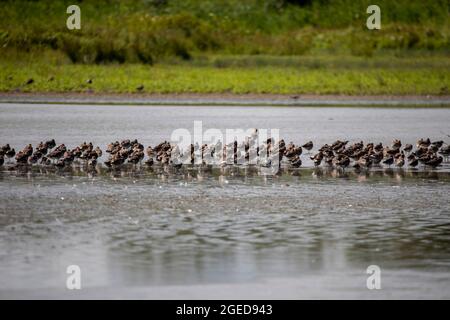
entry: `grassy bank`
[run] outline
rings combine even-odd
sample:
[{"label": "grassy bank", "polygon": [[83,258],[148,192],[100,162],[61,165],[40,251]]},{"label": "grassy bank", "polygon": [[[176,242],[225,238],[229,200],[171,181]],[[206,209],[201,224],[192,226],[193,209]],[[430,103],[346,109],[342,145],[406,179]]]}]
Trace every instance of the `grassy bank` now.
[{"label": "grassy bank", "polygon": [[[373,3],[369,0],[183,0],[87,0],[78,2],[70,0],[56,1],[50,0],[30,1],[2,1],[0,13],[0,54],[6,51],[25,52],[36,55],[43,49],[50,49],[62,53],[74,63],[139,63],[152,64],[168,57],[176,57],[183,60],[189,60],[197,54],[254,55],[302,55],[326,53],[371,57],[385,50],[450,52],[449,2],[445,0],[377,0],[382,12],[382,28],[378,31],[369,31],[366,27],[366,8]],[[68,30],[65,23],[67,6],[76,3],[80,6],[82,15],[81,30]]]},{"label": "grassy bank", "polygon": [[372,2],[368,0],[158,0],[87,0],[76,2],[82,10],[81,30],[67,30],[66,25],[66,8],[75,1],[31,0],[1,1],[0,20],[0,92],[11,92],[186,93],[250,93],[379,95],[384,94],[407,95],[449,95],[450,43],[449,2],[445,0],[377,0],[382,12],[382,30],[370,32],[365,26],[367,6]]},{"label": "grassy bank", "polygon": [[[7,92],[78,92],[123,93],[143,92],[148,93],[265,93],[281,94],[327,94],[372,95],[390,94],[401,95],[415,94],[420,95],[432,94],[437,95],[449,94],[450,82],[450,57],[409,58],[381,57],[369,60],[352,57],[259,57],[258,61],[250,57],[239,57],[219,56],[199,59],[188,63],[160,63],[152,66],[140,64],[120,64],[94,65],[63,63],[38,63],[34,61],[0,62],[0,91]],[[33,83],[27,84],[31,78]]]}]

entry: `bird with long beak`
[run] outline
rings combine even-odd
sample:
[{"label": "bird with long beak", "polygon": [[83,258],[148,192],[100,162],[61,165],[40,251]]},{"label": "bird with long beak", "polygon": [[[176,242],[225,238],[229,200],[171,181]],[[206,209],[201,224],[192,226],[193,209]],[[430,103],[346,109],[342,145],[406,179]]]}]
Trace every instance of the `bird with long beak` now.
[{"label": "bird with long beak", "polygon": [[411,152],[413,147],[412,144],[406,144],[404,148],[403,147],[403,151],[409,153]]},{"label": "bird with long beak", "polygon": [[411,156],[408,156],[408,166],[414,168],[419,164],[419,160],[413,155],[409,155]]},{"label": "bird with long beak", "polygon": [[392,155],[388,157],[385,160],[384,159],[382,163],[388,165],[390,167],[394,162],[394,158]]},{"label": "bird with long beak", "polygon": [[405,163],[405,158],[403,154],[399,154],[399,155],[395,157],[395,165],[398,167],[403,167]]},{"label": "bird with long beak", "polygon": [[308,142],[301,146],[303,148],[307,150],[308,151],[312,150],[313,146],[313,142],[311,141]]},{"label": "bird with long beak", "polygon": [[393,139],[392,148],[393,149],[399,149],[402,145],[401,141],[399,139],[395,139],[394,141]]}]

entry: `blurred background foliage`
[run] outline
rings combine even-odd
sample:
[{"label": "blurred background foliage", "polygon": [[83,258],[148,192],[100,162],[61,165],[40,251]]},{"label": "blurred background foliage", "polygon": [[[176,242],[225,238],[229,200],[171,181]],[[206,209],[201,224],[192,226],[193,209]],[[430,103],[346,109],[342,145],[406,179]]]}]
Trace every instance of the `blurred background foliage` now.
[{"label": "blurred background foliage", "polygon": [[[90,64],[117,63],[139,63],[152,64],[159,61],[174,59],[182,61],[205,55],[258,55],[287,56],[325,54],[369,57],[379,52],[393,52],[398,55],[412,53],[417,54],[442,53],[446,56],[450,51],[449,0],[311,0],[132,0],[34,1],[15,0],[11,1],[0,1],[0,59],[12,59],[26,55],[57,56],[61,61]],[[381,7],[382,30],[370,31],[365,27],[367,18],[366,7],[375,3]],[[81,30],[70,30],[66,29],[67,7],[71,4],[78,4],[81,9]]]}]

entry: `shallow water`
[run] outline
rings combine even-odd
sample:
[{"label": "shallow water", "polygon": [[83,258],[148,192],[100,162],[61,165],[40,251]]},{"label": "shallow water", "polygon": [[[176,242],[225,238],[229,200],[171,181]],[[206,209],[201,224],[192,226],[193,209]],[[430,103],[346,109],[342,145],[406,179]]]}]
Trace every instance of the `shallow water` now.
[{"label": "shallow water", "polygon": [[[310,168],[306,160],[305,169],[285,169],[276,176],[261,176],[254,167],[165,169],[160,167],[124,170],[117,172],[100,169],[96,172],[86,172],[80,169],[63,171],[34,168],[30,171],[1,171],[0,179],[0,298],[51,297],[196,298],[450,298],[450,172],[448,163],[437,170],[374,169],[369,172],[340,171]],[[389,143],[394,137],[413,144],[420,137],[448,140],[450,109],[317,108],[221,107],[163,107],[20,105],[0,104],[0,145],[8,142],[17,148],[51,138],[72,147],[87,139],[103,147],[112,140],[135,137],[145,144],[153,144],[169,138],[173,129],[184,127],[192,130],[193,120],[202,120],[204,128],[278,128],[287,141],[302,142],[312,140],[318,145],[340,139]],[[66,266],[78,264],[82,271],[82,290],[76,293],[66,290]],[[377,264],[382,270],[382,290],[366,289],[366,267]]]}]

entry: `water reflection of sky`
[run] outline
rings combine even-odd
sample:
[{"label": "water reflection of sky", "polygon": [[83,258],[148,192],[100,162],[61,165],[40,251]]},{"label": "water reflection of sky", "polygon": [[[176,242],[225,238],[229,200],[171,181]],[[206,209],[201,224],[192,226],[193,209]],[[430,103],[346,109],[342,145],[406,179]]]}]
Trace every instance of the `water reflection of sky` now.
[{"label": "water reflection of sky", "polygon": [[362,270],[371,264],[379,264],[392,270],[424,271],[429,273],[447,275],[450,267],[449,206],[447,198],[450,188],[450,175],[445,172],[408,172],[396,170],[384,170],[365,175],[349,172],[344,177],[324,171],[317,175],[318,170],[304,169],[267,179],[257,175],[220,175],[215,171],[202,174],[203,179],[198,181],[194,172],[188,181],[183,174],[170,173],[163,178],[154,171],[132,176],[116,176],[104,172],[93,177],[65,175],[2,173],[0,181],[0,221],[2,228],[0,282],[3,289],[58,287],[65,279],[65,267],[69,264],[79,264],[85,272],[85,287],[116,287],[193,284],[255,283],[270,278],[285,277],[294,278]]},{"label": "water reflection of sky", "polygon": [[[262,177],[253,168],[234,168],[206,170],[187,169],[177,172],[156,167],[148,170],[137,170],[87,172],[76,168],[62,172],[37,168],[30,171],[0,172],[0,296],[4,297],[18,289],[22,297],[34,289],[55,290],[65,285],[65,268],[70,264],[79,264],[82,269],[84,288],[114,288],[117,294],[127,296],[126,288],[137,286],[255,284],[267,281],[291,297],[299,297],[290,286],[298,281],[309,284],[311,296],[320,297],[321,292],[335,298],[350,292],[355,298],[367,292],[355,290],[355,275],[361,275],[364,284],[367,265],[376,264],[386,271],[385,293],[387,297],[393,291],[408,293],[409,297],[449,297],[448,275],[450,270],[450,206],[448,200],[450,181],[447,164],[438,170],[380,169],[363,172],[313,169],[285,170],[278,176]],[[123,138],[138,138],[145,144],[154,144],[169,137],[174,128],[192,126],[194,120],[203,119],[205,127],[254,127],[279,128],[287,141],[302,142],[313,140],[317,145],[338,139],[359,140],[389,143],[394,137],[413,144],[418,138],[444,139],[448,132],[449,109],[261,108],[219,108],[71,106],[28,106],[0,105],[0,140],[17,146],[52,138],[72,146],[88,139],[103,147],[109,142]],[[313,281],[318,281],[315,294]],[[329,289],[330,281],[337,286]]]},{"label": "water reflection of sky", "polygon": [[280,135],[288,142],[303,143],[312,140],[316,145],[330,143],[338,139],[355,141],[391,143],[394,138],[400,139],[405,143],[413,143],[421,137],[429,137],[433,140],[447,139],[450,132],[448,121],[450,117],[450,109],[442,108],[418,108],[414,109],[400,108],[338,108],[280,107],[219,107],[119,106],[54,105],[31,105],[0,104],[0,140],[21,148],[29,143],[34,143],[54,137],[57,143],[64,143],[71,148],[87,140],[104,147],[110,142],[119,139],[136,138],[146,145],[152,145],[169,139],[174,129],[185,128],[193,132],[194,121],[202,120],[204,131],[210,128],[217,128],[221,130],[239,128],[243,129],[254,128],[280,129]]}]

